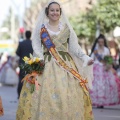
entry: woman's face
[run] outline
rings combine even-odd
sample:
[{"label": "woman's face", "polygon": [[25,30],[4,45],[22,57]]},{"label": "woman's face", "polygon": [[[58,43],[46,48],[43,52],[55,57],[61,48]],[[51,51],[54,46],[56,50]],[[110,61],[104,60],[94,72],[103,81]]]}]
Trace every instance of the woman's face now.
[{"label": "woman's face", "polygon": [[100,46],[104,46],[104,39],[100,38],[98,41],[98,45]]},{"label": "woman's face", "polygon": [[49,6],[48,15],[49,20],[54,21],[58,21],[60,17],[60,6],[57,4],[54,3]]}]

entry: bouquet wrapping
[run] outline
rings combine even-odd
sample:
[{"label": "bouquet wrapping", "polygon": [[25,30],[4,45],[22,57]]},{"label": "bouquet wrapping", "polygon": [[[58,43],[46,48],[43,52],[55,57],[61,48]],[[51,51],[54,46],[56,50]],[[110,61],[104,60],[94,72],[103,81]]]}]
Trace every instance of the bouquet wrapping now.
[{"label": "bouquet wrapping", "polygon": [[26,81],[29,83],[31,89],[31,93],[33,93],[36,87],[36,90],[38,90],[38,88],[40,85],[37,80],[38,76],[39,76],[43,73],[45,65],[42,59],[41,61],[40,58],[36,57],[33,57],[31,53],[29,58],[25,56],[23,59],[25,63],[20,65],[20,68],[24,70],[26,75],[25,76],[22,80],[23,81],[21,82]]}]

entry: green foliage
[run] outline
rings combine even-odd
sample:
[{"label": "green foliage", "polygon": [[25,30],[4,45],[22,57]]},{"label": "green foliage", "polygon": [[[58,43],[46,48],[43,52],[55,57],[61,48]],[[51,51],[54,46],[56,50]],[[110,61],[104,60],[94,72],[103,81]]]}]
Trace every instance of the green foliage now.
[{"label": "green foliage", "polygon": [[99,21],[101,28],[101,32],[102,30],[105,34],[105,32],[109,32],[115,28],[116,26],[120,26],[120,19],[119,21],[120,15],[120,1],[118,0],[113,0],[115,1],[111,0],[100,0],[100,1],[97,7],[95,8],[96,12],[96,17],[97,21]]},{"label": "green foliage", "polygon": [[91,38],[94,38],[95,36],[96,27],[95,23],[96,25],[95,20],[94,22],[92,18],[92,14],[87,14],[89,15],[79,13],[79,15],[78,16],[74,16],[70,18],[70,21],[76,33],[79,38],[85,38],[89,39],[90,42]]},{"label": "green foliage", "polygon": [[[33,75],[32,74],[34,72],[40,75],[41,73],[42,75],[45,65],[43,62],[39,61],[40,62],[34,62],[31,64],[25,63],[20,65],[20,68],[25,71],[26,76],[31,74],[31,75],[28,79],[29,80],[27,80],[29,84],[30,82],[29,86],[30,84],[30,92],[33,93],[35,89],[35,81],[37,80],[33,79],[36,77]],[[26,78],[22,78],[26,80],[27,78],[25,77]]]},{"label": "green foliage", "polygon": [[104,58],[104,62],[107,64],[112,65],[113,64],[113,60],[111,56],[105,56]]},{"label": "green foliage", "polygon": [[94,40],[97,27],[96,29],[97,24],[101,25],[100,26],[100,32],[104,34],[104,33],[108,33],[113,30],[116,26],[120,26],[120,1],[118,0],[99,0],[99,3],[97,5],[93,6],[93,8],[92,9],[87,11],[87,12],[83,14],[84,13],[80,13],[76,16],[72,16],[70,19],[70,21],[76,32],[79,38],[87,38],[91,43],[93,39]]},{"label": "green foliage", "polygon": [[30,54],[30,57],[24,56],[23,60],[24,60],[25,63],[21,64],[20,67],[24,72],[25,70],[25,74],[26,74],[24,78],[21,80],[24,81],[24,80],[28,82],[31,88],[31,93],[33,93],[35,89],[35,85],[37,87],[39,85],[40,85],[37,81],[37,76],[43,73],[43,72],[45,65],[44,61],[42,60],[39,59],[41,58],[33,57],[32,54]]},{"label": "green foliage", "polygon": [[20,65],[20,68],[24,70],[25,72],[25,74],[30,74],[34,71],[38,73],[39,74],[41,74],[43,72],[44,68],[45,65],[40,62],[35,62],[31,64],[32,65],[25,63]]}]

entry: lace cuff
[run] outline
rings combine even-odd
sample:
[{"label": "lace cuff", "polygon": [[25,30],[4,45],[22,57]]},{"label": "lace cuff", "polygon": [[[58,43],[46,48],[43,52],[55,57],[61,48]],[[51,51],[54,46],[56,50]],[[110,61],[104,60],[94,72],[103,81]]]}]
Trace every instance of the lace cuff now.
[{"label": "lace cuff", "polygon": [[84,55],[82,59],[83,59],[84,63],[83,62],[83,67],[86,67],[87,66],[89,61],[93,59],[92,58],[86,55]]}]

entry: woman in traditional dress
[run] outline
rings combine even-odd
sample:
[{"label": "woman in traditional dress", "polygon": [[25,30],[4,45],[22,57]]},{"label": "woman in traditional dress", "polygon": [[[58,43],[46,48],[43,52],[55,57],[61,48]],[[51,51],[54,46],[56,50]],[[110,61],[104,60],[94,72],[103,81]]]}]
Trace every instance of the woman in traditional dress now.
[{"label": "woman in traditional dress", "polygon": [[17,85],[18,81],[18,76],[16,72],[16,68],[18,67],[18,62],[19,58],[16,56],[8,56],[8,59],[3,65],[0,69],[0,81],[2,84],[11,85]]},{"label": "woman in traditional dress", "polygon": [[105,106],[119,104],[120,102],[120,98],[118,90],[117,79],[117,78],[113,71],[112,64],[111,65],[106,64],[104,61],[105,56],[110,56],[110,52],[106,42],[106,37],[105,39],[104,35],[100,34],[100,35],[96,40],[92,48],[91,56],[94,60],[94,65],[93,70],[94,76],[93,85],[93,89],[91,91],[91,95],[92,103],[93,105],[98,107],[99,108],[103,108]]},{"label": "woman in traditional dress", "polygon": [[18,65],[18,60],[20,59],[16,56],[8,56],[8,60],[3,64],[0,70],[0,81],[2,84],[11,85],[17,85],[18,81],[18,76],[16,72],[16,69]]},{"label": "woman in traditional dress", "polygon": [[[92,110],[90,98],[87,85],[87,80],[85,80],[80,76],[86,73],[86,77],[88,78],[89,88],[91,88],[91,84],[90,75],[92,78],[91,69],[93,62],[93,60],[82,52],[81,48],[78,44],[77,37],[67,19],[64,15],[60,3],[55,1],[51,1],[43,10],[38,17],[38,21],[35,28],[33,32],[32,43],[34,52],[34,56],[36,56],[45,61],[45,66],[44,71],[42,75],[38,76],[37,80],[40,85],[39,90],[35,90],[31,95],[29,87],[25,81],[24,83],[20,97],[17,113],[16,120],[93,120]],[[78,69],[82,68],[81,72],[79,75],[78,70]],[[77,62],[77,58],[79,58],[79,62]],[[76,65],[81,63],[81,66]],[[88,76],[88,70],[90,70]],[[76,55],[76,59],[75,56],[73,56]],[[76,60],[76,64],[75,63]]]}]

